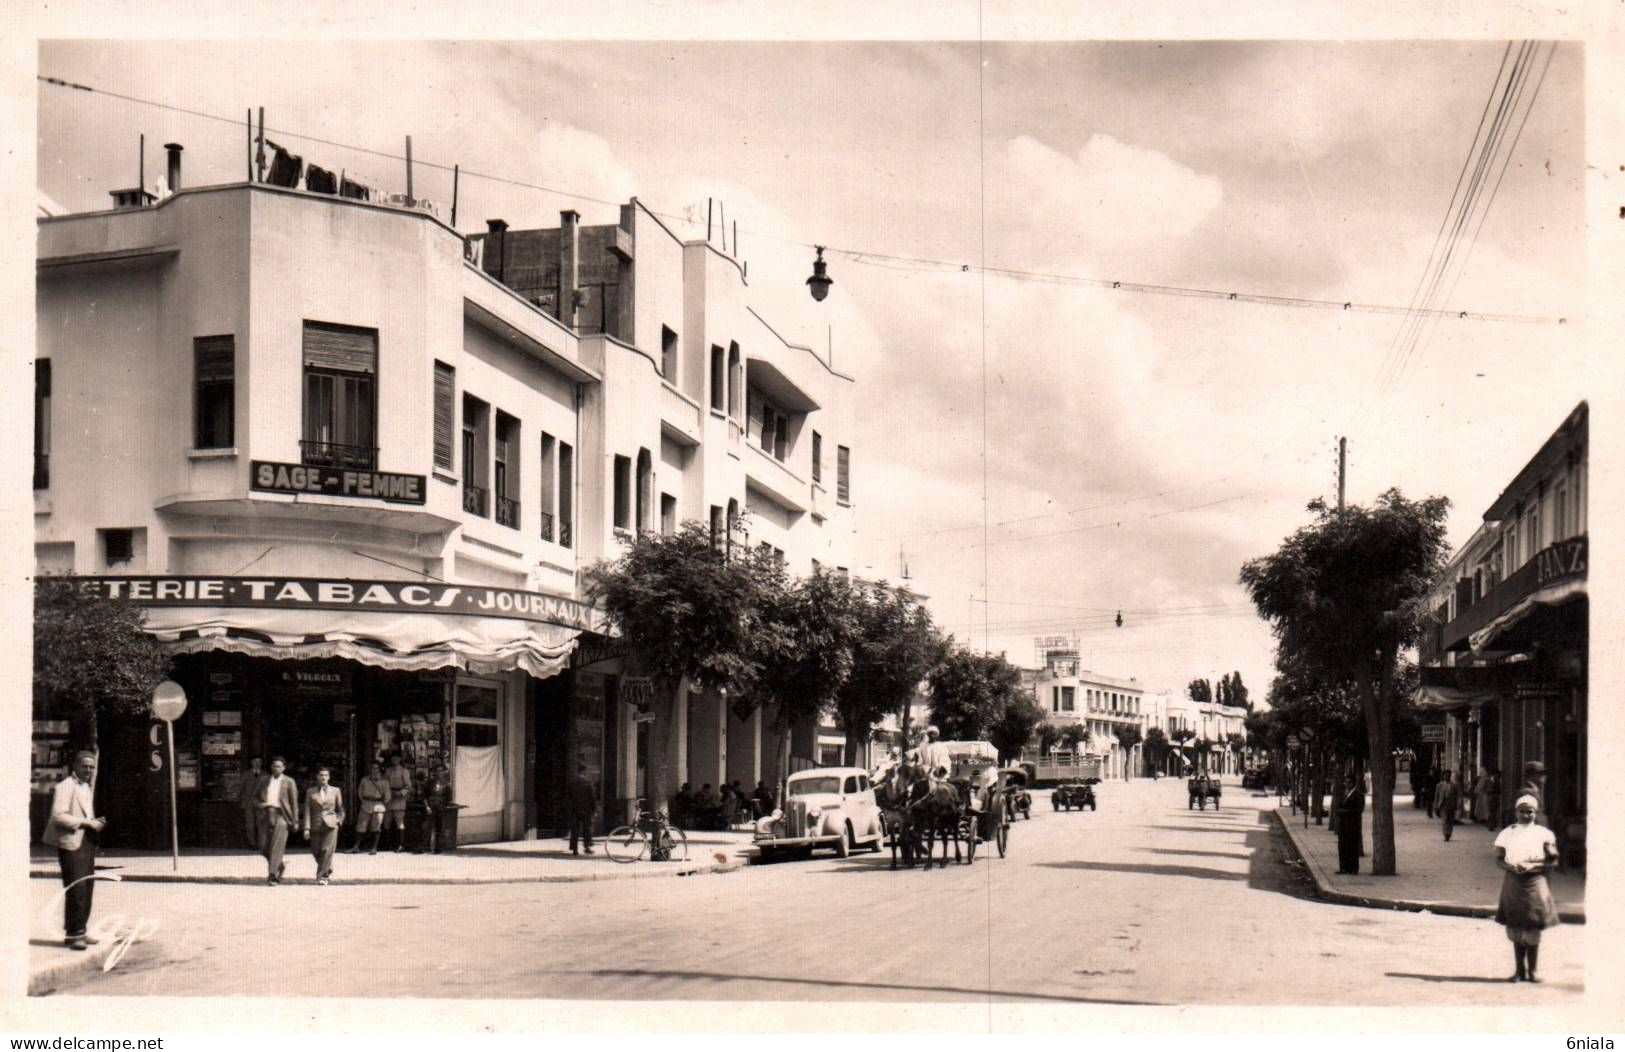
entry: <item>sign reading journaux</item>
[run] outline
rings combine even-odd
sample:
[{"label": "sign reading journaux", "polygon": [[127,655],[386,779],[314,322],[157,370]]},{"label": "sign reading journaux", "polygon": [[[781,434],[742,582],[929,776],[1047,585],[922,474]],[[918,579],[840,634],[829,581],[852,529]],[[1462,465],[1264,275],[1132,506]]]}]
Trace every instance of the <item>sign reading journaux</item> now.
[{"label": "sign reading journaux", "polygon": [[259,491],[285,493],[304,493],[381,500],[394,503],[425,504],[425,476],[324,466],[295,464],[255,460],[251,462],[251,488]]}]

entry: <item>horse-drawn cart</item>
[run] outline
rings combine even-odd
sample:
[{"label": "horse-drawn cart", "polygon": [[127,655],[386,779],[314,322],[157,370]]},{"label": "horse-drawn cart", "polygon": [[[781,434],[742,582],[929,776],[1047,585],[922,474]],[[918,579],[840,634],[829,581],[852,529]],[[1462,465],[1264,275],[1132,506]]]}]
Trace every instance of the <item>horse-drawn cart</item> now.
[{"label": "horse-drawn cart", "polygon": [[1205,809],[1210,798],[1216,811],[1220,808],[1222,787],[1219,777],[1199,774],[1188,779],[1188,809]]}]

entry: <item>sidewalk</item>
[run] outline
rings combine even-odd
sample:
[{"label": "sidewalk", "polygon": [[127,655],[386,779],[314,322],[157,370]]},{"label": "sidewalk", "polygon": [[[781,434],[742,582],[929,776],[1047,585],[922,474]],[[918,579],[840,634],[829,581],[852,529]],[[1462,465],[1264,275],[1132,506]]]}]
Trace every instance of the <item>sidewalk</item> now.
[{"label": "sidewalk", "polygon": [[[571,855],[563,838],[467,845],[445,854],[379,853],[375,855],[340,852],[335,857],[332,884],[470,884],[589,881],[723,872],[739,868],[753,852],[750,832],[689,832],[687,861],[655,863],[644,861],[621,864],[611,860],[598,840],[593,855]],[[96,868],[118,874],[121,880],[240,884],[264,884],[267,864],[259,854],[245,849],[182,849],[177,871],[168,852],[112,849],[98,853]],[[285,884],[314,884],[316,866],[304,840],[290,840],[285,853]],[[56,856],[36,843],[31,850],[30,876],[60,879]]]},{"label": "sidewalk", "polygon": [[[686,861],[662,863],[639,861],[621,865],[608,857],[600,840],[593,855],[571,855],[563,838],[463,846],[451,853],[437,855],[383,852],[376,855],[339,853],[335,858],[332,885],[553,883],[684,876],[738,870],[754,855],[750,832],[691,832]],[[74,951],[63,945],[61,926],[60,875],[55,854],[36,844],[31,848],[28,994],[34,996],[62,988],[99,969],[115,947],[115,937],[107,937],[87,951]],[[175,870],[169,852],[110,850],[97,854],[97,870],[126,882],[172,882],[263,885],[266,879],[266,863],[258,854],[245,850],[185,849]],[[314,862],[303,841],[288,844],[284,885],[315,884]],[[139,942],[130,953],[142,953]]]},{"label": "sidewalk", "polygon": [[[1457,824],[1450,842],[1444,842],[1440,822],[1428,819],[1425,810],[1413,807],[1409,794],[1394,797],[1395,848],[1398,874],[1387,878],[1370,875],[1371,815],[1364,815],[1365,853],[1359,875],[1338,874],[1337,843],[1327,824],[1304,826],[1304,813],[1292,814],[1289,805],[1281,804],[1276,813],[1313,878],[1321,899],[1345,904],[1479,917],[1494,916],[1504,873],[1495,864],[1492,832],[1482,825]],[[1559,870],[1548,878],[1563,921],[1571,923],[1585,923],[1583,874]]]}]

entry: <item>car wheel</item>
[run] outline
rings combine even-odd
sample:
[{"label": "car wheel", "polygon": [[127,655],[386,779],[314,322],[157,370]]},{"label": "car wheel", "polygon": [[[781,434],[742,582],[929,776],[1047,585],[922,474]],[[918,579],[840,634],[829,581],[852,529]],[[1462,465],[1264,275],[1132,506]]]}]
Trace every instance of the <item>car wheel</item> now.
[{"label": "car wheel", "polygon": [[775,849],[767,847],[762,847],[758,849],[758,861],[763,864],[767,864],[777,860],[778,853]]},{"label": "car wheel", "polygon": [[1097,806],[1095,802],[1091,802],[1089,805],[1089,808],[1092,812],[1096,810]]},{"label": "car wheel", "polygon": [[1060,802],[1052,799],[1053,808],[1056,812],[1060,811],[1062,806]]},{"label": "car wheel", "polygon": [[838,857],[844,859],[850,856],[851,849],[852,831],[850,823],[847,823],[836,844],[836,852]]}]

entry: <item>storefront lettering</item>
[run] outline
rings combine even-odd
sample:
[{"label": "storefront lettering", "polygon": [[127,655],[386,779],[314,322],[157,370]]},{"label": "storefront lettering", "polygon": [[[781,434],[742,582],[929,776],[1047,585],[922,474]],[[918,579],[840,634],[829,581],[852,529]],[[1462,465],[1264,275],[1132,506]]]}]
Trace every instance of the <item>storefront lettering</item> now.
[{"label": "storefront lettering", "polygon": [[351,609],[356,610],[433,610],[454,615],[511,617],[602,632],[608,630],[602,613],[591,606],[568,598],[520,590],[422,583],[306,578],[253,578],[166,576],[80,577],[80,586],[84,591],[152,606],[200,606]]},{"label": "storefront lettering", "polygon": [[1538,583],[1542,585],[1559,578],[1584,574],[1587,570],[1587,543],[1585,538],[1577,538],[1545,549],[1536,556],[1537,563]]},{"label": "storefront lettering", "polygon": [[311,493],[332,496],[378,499],[393,503],[425,504],[424,476],[390,472],[348,470],[331,467],[260,461],[251,462],[251,488],[260,491],[298,494]]}]

